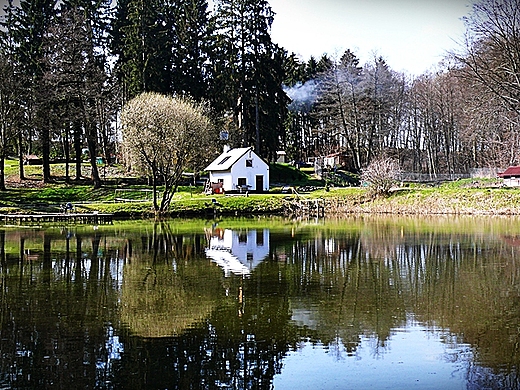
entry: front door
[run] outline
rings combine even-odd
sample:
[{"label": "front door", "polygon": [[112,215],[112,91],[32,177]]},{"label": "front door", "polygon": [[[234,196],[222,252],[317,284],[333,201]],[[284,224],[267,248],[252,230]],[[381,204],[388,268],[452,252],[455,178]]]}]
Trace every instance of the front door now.
[{"label": "front door", "polygon": [[255,182],[256,186],[255,185],[256,192],[263,192],[263,175],[257,175],[256,178]]}]

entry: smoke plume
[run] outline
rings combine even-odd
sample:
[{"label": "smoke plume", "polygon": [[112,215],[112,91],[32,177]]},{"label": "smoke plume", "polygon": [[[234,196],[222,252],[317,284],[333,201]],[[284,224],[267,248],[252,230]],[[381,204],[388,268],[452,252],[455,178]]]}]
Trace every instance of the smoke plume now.
[{"label": "smoke plume", "polygon": [[311,109],[317,98],[317,91],[318,83],[314,80],[310,80],[304,83],[300,82],[291,87],[284,86],[284,92],[288,95],[291,100],[291,102],[288,107],[290,111],[303,111],[307,112]]}]

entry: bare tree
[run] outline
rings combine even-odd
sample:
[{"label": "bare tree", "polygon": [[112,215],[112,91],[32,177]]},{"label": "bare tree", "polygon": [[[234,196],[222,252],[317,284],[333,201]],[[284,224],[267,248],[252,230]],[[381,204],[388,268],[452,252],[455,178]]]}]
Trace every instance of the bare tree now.
[{"label": "bare tree", "polygon": [[374,159],[361,173],[361,180],[368,184],[370,194],[373,196],[387,196],[390,192],[391,188],[396,184],[400,171],[400,169],[398,161],[386,156],[381,156]]},{"label": "bare tree", "polygon": [[461,63],[459,75],[464,79],[466,100],[464,120],[467,126],[467,140],[471,142],[471,152],[478,164],[490,165],[517,164],[519,159],[520,138],[517,136],[520,124],[520,0],[480,0],[475,2],[472,12],[465,20],[467,31],[464,52],[453,55]]},{"label": "bare tree", "polygon": [[468,74],[498,97],[512,110],[520,115],[520,80],[518,76],[520,68],[520,2],[516,0],[482,0],[474,4],[472,14],[464,20],[467,26],[466,53],[458,58],[466,67]]},{"label": "bare tree", "polygon": [[[153,185],[153,203],[156,214],[166,212],[182,177],[183,170],[198,165],[197,162],[209,154],[213,138],[213,128],[205,106],[186,98],[170,97],[155,93],[144,93],[129,101],[123,108],[121,118],[122,122],[123,144],[126,162],[135,170],[151,177]],[[160,183],[165,187],[159,205],[157,197],[157,188]]]}]

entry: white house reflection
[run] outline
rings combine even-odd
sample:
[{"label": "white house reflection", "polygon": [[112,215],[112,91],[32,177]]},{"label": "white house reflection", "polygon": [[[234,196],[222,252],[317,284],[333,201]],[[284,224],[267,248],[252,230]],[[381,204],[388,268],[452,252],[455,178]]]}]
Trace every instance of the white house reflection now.
[{"label": "white house reflection", "polygon": [[206,255],[209,258],[223,269],[226,276],[233,274],[246,276],[250,274],[258,264],[260,264],[269,254],[269,229],[237,230],[215,228],[207,232],[208,238],[209,246],[206,250]]}]

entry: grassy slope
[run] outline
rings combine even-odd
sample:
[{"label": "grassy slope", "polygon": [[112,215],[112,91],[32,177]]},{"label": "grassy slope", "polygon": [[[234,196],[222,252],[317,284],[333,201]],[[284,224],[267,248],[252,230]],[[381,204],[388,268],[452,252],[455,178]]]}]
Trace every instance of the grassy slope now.
[{"label": "grassy slope", "polygon": [[456,183],[448,183],[435,188],[414,188],[397,190],[387,198],[370,199],[366,197],[366,192],[363,188],[341,189],[332,189],[327,193],[321,193],[323,197],[331,199],[332,203],[343,205],[345,210],[351,212],[385,213],[402,214],[498,214],[505,215],[520,214],[520,190],[512,188],[488,187],[484,184],[480,186],[467,186],[468,182],[475,182],[473,180]]},{"label": "grassy slope", "polygon": [[[307,172],[297,170],[287,165],[276,164],[270,168],[272,192],[268,194],[255,194],[248,197],[240,196],[203,196],[201,187],[183,187],[174,197],[172,204],[172,211],[177,214],[190,214],[203,213],[210,209],[216,208],[222,212],[234,214],[280,212],[285,200],[298,197],[323,198],[328,200],[331,209],[339,213],[352,212],[373,213],[420,214],[520,214],[520,190],[516,189],[496,187],[495,183],[491,183],[484,181],[466,180],[446,184],[433,188],[408,188],[396,191],[389,198],[371,199],[367,198],[367,191],[363,188],[332,188],[328,191],[321,189],[309,193],[289,194],[281,194],[282,187],[290,185],[297,189],[301,186],[323,186],[323,182],[314,178]],[[44,185],[39,181],[40,167],[27,166],[26,176],[30,179],[22,182],[16,181],[16,161],[9,161],[6,167],[8,191],[0,192],[0,212],[59,212],[59,205],[69,201],[75,204],[77,212],[111,212],[122,215],[134,215],[149,214],[151,210],[151,202],[123,202],[115,201],[115,190],[123,186],[115,184],[107,185],[98,190],[94,190],[88,185],[65,185],[63,180]],[[136,198],[143,194],[138,191],[147,186],[125,186],[125,189],[136,188],[136,193],[124,192],[125,198]],[[59,178],[63,171],[63,165],[57,165],[52,167],[52,174]],[[214,206],[212,199],[219,203]]]}]

